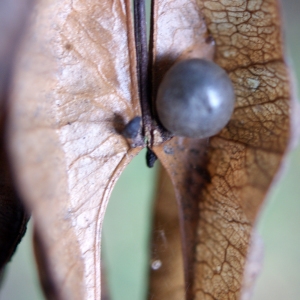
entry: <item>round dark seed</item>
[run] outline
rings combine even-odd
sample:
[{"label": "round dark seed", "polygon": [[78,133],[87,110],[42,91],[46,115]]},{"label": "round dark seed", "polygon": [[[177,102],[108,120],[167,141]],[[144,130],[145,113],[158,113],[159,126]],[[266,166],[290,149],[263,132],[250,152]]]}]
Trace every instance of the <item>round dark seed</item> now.
[{"label": "round dark seed", "polygon": [[234,108],[235,99],[234,90],[230,78],[223,69],[213,62],[202,59],[189,59],[175,64],[166,74],[162,81],[158,91],[156,106],[159,119],[164,127],[174,135],[195,138],[206,138],[214,135],[224,128],[230,119]]},{"label": "round dark seed", "polygon": [[123,131],[122,130],[122,135],[127,138],[133,139],[134,138],[137,136],[141,126],[141,117],[137,116],[134,118],[127,124],[126,125]]}]

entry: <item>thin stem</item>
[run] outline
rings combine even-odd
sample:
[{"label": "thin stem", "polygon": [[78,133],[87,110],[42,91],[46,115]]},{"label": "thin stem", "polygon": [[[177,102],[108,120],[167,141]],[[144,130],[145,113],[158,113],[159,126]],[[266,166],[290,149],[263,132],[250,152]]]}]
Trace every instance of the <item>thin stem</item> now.
[{"label": "thin stem", "polygon": [[139,92],[142,111],[143,129],[143,133],[147,140],[150,138],[151,124],[151,115],[149,91],[148,61],[147,35],[146,30],[146,23],[145,4],[145,0],[134,0],[134,13],[135,35],[136,52],[137,60],[138,78]]}]

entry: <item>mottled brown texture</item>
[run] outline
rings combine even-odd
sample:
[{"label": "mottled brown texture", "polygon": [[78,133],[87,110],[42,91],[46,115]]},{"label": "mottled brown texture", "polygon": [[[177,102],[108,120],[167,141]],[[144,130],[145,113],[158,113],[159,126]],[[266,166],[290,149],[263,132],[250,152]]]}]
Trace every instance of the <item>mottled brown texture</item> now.
[{"label": "mottled brown texture", "polygon": [[33,211],[36,234],[40,241],[37,246],[43,250],[42,262],[40,261],[43,284],[47,297],[58,299],[100,299],[100,251],[101,229],[105,210],[113,186],[122,171],[139,149],[131,149],[127,141],[119,133],[127,122],[135,116],[140,114],[137,92],[136,75],[136,65],[133,47],[133,37],[129,2],[117,1],[62,1],[38,0],[31,22],[31,27],[24,39],[18,59],[10,105],[10,118],[9,129],[11,157],[19,189],[28,208]]},{"label": "mottled brown texture", "polygon": [[[154,148],[155,152],[170,176],[174,187],[179,209],[179,214],[181,229],[181,238],[183,255],[185,282],[185,287],[186,299],[193,299],[192,291],[194,276],[195,250],[195,246],[197,242],[197,226],[199,219],[199,209],[200,199],[199,195],[206,184],[211,182],[211,177],[207,170],[207,153],[208,139],[199,140],[175,137],[172,140]],[[155,295],[155,287],[152,287],[153,293]]]},{"label": "mottled brown texture", "polygon": [[[228,72],[233,82],[237,99],[234,113],[228,125],[216,136],[211,138],[206,145],[201,141],[175,138],[156,148],[155,152],[169,173],[175,187],[179,203],[197,203],[198,212],[196,229],[193,221],[188,218],[195,209],[182,210],[182,228],[187,232],[195,232],[194,240],[182,240],[191,244],[192,258],[185,259],[186,278],[187,290],[186,299],[239,299],[245,295],[245,289],[241,295],[243,274],[248,252],[252,229],[255,224],[255,219],[272,181],[279,169],[283,156],[288,149],[290,133],[290,88],[287,67],[283,58],[282,41],[278,5],[276,1],[249,1],[241,0],[231,1],[221,0],[219,1],[198,1],[209,31],[216,44],[214,60]],[[178,42],[183,48],[184,36],[179,38],[175,34],[170,36],[168,41],[175,49]],[[154,59],[154,70],[164,73],[168,67]],[[195,151],[206,154],[204,161],[201,155],[192,159]],[[160,26],[167,32],[172,30],[166,22]],[[163,47],[157,47],[156,54],[158,58],[162,55],[159,50]],[[182,55],[178,54],[172,61],[168,61],[170,65]],[[174,11],[170,11],[170,16],[175,20]],[[157,44],[164,43],[166,39],[161,39]],[[252,290],[249,283],[246,291]],[[168,12],[162,16],[167,20]],[[161,37],[157,33],[157,41]],[[182,150],[179,145],[184,145]]]}]

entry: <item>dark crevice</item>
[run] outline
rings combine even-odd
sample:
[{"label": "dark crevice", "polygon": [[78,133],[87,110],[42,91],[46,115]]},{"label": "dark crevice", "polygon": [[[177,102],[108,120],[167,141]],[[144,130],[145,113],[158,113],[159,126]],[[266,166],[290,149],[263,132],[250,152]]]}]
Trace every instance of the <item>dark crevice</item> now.
[{"label": "dark crevice", "polygon": [[136,52],[137,62],[137,69],[138,79],[139,93],[142,112],[143,126],[143,135],[147,137],[147,133],[151,130],[151,111],[150,106],[149,87],[148,82],[149,84],[148,62],[147,35],[146,21],[145,0],[134,0],[134,15],[135,37]]}]

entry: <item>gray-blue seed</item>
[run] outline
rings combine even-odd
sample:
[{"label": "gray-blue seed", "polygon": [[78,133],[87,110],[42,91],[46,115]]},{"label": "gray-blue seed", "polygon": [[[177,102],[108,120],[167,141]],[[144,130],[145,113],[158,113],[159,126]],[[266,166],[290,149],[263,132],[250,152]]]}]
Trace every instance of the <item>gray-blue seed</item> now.
[{"label": "gray-blue seed", "polygon": [[229,77],[223,69],[213,62],[202,59],[189,59],[178,63],[171,67],[164,77],[159,88],[157,97],[156,106],[159,119],[165,128],[175,135],[194,138],[206,138],[214,135],[224,128],[230,119],[234,108],[235,99],[233,86]]}]

